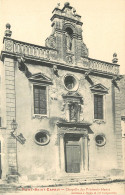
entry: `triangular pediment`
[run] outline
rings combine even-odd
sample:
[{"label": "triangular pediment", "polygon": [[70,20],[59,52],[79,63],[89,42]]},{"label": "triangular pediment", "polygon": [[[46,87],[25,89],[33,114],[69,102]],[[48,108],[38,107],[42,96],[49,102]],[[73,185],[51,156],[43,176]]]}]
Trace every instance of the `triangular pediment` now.
[{"label": "triangular pediment", "polygon": [[32,74],[31,78],[30,76],[29,79],[31,81],[37,83],[41,83],[52,84],[52,80],[48,77],[46,76],[42,73],[35,73],[37,74]]},{"label": "triangular pediment", "polygon": [[99,84],[94,85],[91,87],[90,88],[92,92],[97,92],[108,93],[108,89],[103,85],[99,83]]}]

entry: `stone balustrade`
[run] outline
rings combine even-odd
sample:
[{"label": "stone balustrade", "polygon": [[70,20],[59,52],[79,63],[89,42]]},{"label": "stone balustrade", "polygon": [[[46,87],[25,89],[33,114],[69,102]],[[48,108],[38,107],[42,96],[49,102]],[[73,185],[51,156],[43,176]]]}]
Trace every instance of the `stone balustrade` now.
[{"label": "stone balustrade", "polygon": [[40,46],[27,43],[18,41],[11,39],[5,38],[4,41],[4,51],[10,52],[19,55],[17,54],[22,55],[30,57],[40,58],[50,60],[56,60],[57,58],[57,51],[54,49],[52,49],[45,47]]},{"label": "stone balustrade", "polygon": [[103,72],[113,74],[119,74],[119,65],[110,63],[97,60],[89,58],[82,58],[81,61],[81,65],[82,67],[87,69],[92,70]]},{"label": "stone balustrade", "polygon": [[118,65],[114,63],[110,63],[102,61],[89,58],[80,57],[82,58],[78,61],[80,62],[76,62],[75,59],[74,55],[71,55],[67,54],[65,61],[61,61],[61,59],[58,59],[58,57],[57,50],[32,44],[27,43],[14,40],[10,38],[4,38],[4,46],[3,51],[8,52],[14,54],[21,55],[25,55],[23,56],[39,59],[46,59],[52,61],[58,61],[62,62],[67,65],[68,63],[72,68],[73,66],[83,68],[90,70],[94,70],[100,72],[111,74],[119,74],[119,65]]}]

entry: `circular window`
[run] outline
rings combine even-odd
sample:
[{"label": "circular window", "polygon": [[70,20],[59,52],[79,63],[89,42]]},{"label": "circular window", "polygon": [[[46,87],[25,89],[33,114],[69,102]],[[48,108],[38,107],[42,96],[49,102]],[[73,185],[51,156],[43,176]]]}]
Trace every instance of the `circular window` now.
[{"label": "circular window", "polygon": [[71,90],[76,90],[78,87],[78,82],[77,81],[73,76],[69,75],[64,78],[64,82],[66,89]]},{"label": "circular window", "polygon": [[43,130],[39,131],[39,132],[35,134],[35,142],[40,145],[45,145],[49,143],[50,139],[49,132],[45,130]]},{"label": "circular window", "polygon": [[103,135],[98,135],[95,137],[96,145],[101,146],[105,145],[106,141],[105,136]]}]

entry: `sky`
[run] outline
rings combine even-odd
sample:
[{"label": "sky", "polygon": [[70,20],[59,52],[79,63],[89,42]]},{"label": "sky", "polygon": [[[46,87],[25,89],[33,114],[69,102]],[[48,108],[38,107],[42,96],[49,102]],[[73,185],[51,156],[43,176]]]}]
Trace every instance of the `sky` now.
[{"label": "sky", "polygon": [[[125,52],[125,0],[72,0],[68,1],[75,9],[77,13],[82,16],[81,20],[83,23],[83,39],[89,50],[89,57],[92,58],[109,62],[112,62],[113,54],[115,51],[117,54],[119,59],[118,64],[120,64],[120,74],[125,74],[125,58],[124,60]],[[45,40],[51,33],[51,24],[50,17],[51,19],[53,9],[57,6],[57,3],[60,3],[60,7],[61,9],[66,1],[62,0],[0,0],[0,42],[1,44],[4,35],[5,27],[6,23],[10,23],[12,32],[12,38],[18,40],[39,45],[44,46],[45,44]]]}]

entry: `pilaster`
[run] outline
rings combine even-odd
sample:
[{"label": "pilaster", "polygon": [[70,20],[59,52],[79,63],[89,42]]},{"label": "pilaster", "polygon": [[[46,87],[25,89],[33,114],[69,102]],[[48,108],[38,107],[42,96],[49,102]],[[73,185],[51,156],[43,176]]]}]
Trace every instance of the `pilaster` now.
[{"label": "pilaster", "polygon": [[60,146],[59,144],[60,152],[60,170],[63,175],[65,172],[65,158],[64,145],[64,133],[60,133],[59,137],[60,135]]},{"label": "pilaster", "polygon": [[14,183],[17,179],[17,145],[16,141],[11,135],[11,131],[12,131],[11,127],[11,123],[13,119],[16,119],[16,103],[15,86],[15,64],[13,59],[8,58],[4,58],[4,62],[5,78],[5,85],[6,101],[6,126],[8,138],[7,146],[8,154],[8,182],[14,181]]},{"label": "pilaster", "polygon": [[[120,95],[120,91],[118,87],[114,87],[115,94],[113,95],[115,95],[114,100],[115,98],[115,113],[114,117],[115,121],[114,119],[115,123],[115,131],[116,143],[116,147],[117,163],[118,169],[123,169],[123,162],[122,147],[122,137],[121,122],[121,104]],[[118,81],[117,82],[118,84]]]}]

